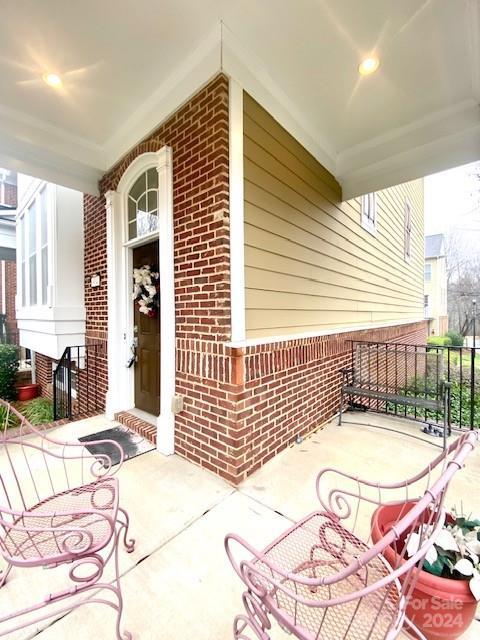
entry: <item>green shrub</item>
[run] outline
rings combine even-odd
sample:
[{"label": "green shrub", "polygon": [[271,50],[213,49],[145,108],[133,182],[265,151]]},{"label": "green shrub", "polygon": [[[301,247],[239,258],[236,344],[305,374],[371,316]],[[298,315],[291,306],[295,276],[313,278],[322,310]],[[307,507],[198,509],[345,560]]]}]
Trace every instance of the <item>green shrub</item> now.
[{"label": "green shrub", "polygon": [[464,343],[464,337],[458,332],[453,330],[449,330],[444,336],[449,338],[452,346],[462,347]]},{"label": "green shrub", "polygon": [[18,425],[18,420],[15,414],[8,411],[7,407],[0,405],[0,433],[6,429],[14,427]]},{"label": "green shrub", "polygon": [[440,346],[444,347],[449,346],[452,344],[451,339],[447,336],[436,336],[432,335],[427,338],[427,344],[433,346]]},{"label": "green shrub", "polygon": [[27,419],[32,425],[38,425],[51,422],[53,421],[53,406],[52,401],[46,398],[40,398],[36,398],[22,404],[18,409]]},{"label": "green shrub", "polygon": [[7,400],[13,400],[16,396],[16,390],[15,386],[16,376],[18,369],[18,348],[14,345],[0,344],[0,398]]}]

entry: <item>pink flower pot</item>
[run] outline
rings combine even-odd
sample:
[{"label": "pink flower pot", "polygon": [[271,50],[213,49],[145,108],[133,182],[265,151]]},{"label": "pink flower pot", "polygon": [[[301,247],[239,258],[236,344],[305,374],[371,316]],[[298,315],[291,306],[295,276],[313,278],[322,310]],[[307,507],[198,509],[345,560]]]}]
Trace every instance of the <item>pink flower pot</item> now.
[{"label": "pink flower pot", "polygon": [[[470,590],[468,580],[459,580],[439,577],[422,570],[419,576],[414,590],[407,606],[407,616],[420,630],[428,640],[454,640],[460,636],[467,630],[475,616],[476,609],[478,604]],[[400,514],[404,515],[416,504],[413,502],[406,506],[402,504],[385,505],[378,507],[372,516],[371,526],[372,540],[374,544],[380,540],[398,520]],[[384,552],[384,556],[391,566],[396,566],[396,551],[394,547],[387,547]],[[397,544],[403,545],[404,536]]]}]

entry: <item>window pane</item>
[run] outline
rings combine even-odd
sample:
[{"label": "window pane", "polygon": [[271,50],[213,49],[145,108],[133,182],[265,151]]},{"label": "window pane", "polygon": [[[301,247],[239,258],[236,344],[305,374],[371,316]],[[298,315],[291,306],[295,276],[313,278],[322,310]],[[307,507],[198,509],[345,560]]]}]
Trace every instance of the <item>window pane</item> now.
[{"label": "window pane", "polygon": [[44,188],[40,195],[40,205],[41,227],[41,246],[47,244],[48,237],[47,232],[47,207],[46,188]]},{"label": "window pane", "polygon": [[136,202],[130,197],[129,196],[128,203],[128,220],[129,222],[135,219],[136,215]]},{"label": "window pane", "polygon": [[48,247],[46,246],[42,248],[41,257],[41,264],[42,286],[42,304],[45,305],[47,304],[47,299],[48,277]]},{"label": "window pane", "polygon": [[158,207],[158,191],[156,190],[152,190],[147,193],[147,210],[152,213],[152,212],[156,212]]},{"label": "window pane", "polygon": [[366,225],[369,228],[376,228],[376,199],[375,192],[363,195],[361,201],[362,223]]},{"label": "window pane", "polygon": [[26,306],[26,265],[25,261],[22,261],[22,272],[21,276],[22,282],[22,306]]},{"label": "window pane", "polygon": [[29,299],[30,305],[34,305],[37,304],[37,279],[36,262],[36,258],[35,254],[29,258],[29,276],[30,294]]},{"label": "window pane", "polygon": [[137,236],[141,236],[156,231],[158,228],[158,217],[155,212],[155,214],[144,212],[139,212],[137,219]]},{"label": "window pane", "polygon": [[128,238],[129,240],[134,239],[137,235],[137,222],[135,218],[134,220],[130,221],[128,225]]},{"label": "window pane", "polygon": [[130,191],[130,195],[136,202],[140,197],[145,191],[146,189],[146,175],[144,172],[137,180]]},{"label": "window pane", "polygon": [[147,205],[146,194],[143,194],[138,201],[138,205],[137,206],[138,212],[146,212],[147,210]]},{"label": "window pane", "polygon": [[29,245],[28,243],[29,251],[29,255],[34,254],[36,249],[36,225],[35,206],[35,202],[29,207],[28,214],[29,238]]},{"label": "window pane", "polygon": [[158,189],[158,172],[156,168],[152,168],[147,171],[147,189]]}]

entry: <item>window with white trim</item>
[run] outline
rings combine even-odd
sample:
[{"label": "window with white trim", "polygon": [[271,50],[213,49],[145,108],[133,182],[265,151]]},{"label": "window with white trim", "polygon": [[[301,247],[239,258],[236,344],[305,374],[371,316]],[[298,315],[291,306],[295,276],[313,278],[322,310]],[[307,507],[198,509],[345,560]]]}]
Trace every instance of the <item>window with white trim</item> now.
[{"label": "window with white trim", "polygon": [[361,198],[361,216],[362,226],[367,230],[371,232],[375,232],[377,227],[376,195],[377,193],[374,192],[363,195]]},{"label": "window with white trim", "polygon": [[404,250],[405,260],[409,261],[411,260],[412,248],[411,242],[412,234],[412,212],[410,203],[405,199],[405,223],[404,225],[405,231]]},{"label": "window with white trim", "polygon": [[143,173],[135,182],[128,194],[128,240],[132,240],[144,236],[148,235],[158,230],[158,170],[154,167]]},{"label": "window with white trim", "polygon": [[48,233],[48,210],[47,191],[45,186],[32,200],[24,212],[20,214],[18,222],[19,230],[19,248],[21,267],[20,281],[22,306],[24,307],[48,304],[49,262]]},{"label": "window with white trim", "polygon": [[432,267],[431,263],[425,263],[424,268],[424,278],[425,282],[430,282],[432,277]]}]

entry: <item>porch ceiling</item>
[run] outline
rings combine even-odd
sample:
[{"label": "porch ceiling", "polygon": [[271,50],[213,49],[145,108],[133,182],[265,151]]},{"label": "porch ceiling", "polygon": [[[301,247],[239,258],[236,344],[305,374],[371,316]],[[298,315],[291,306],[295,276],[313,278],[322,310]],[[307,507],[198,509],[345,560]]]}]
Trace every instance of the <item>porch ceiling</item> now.
[{"label": "porch ceiling", "polygon": [[[95,191],[98,177],[199,87],[221,69],[236,79],[309,149],[342,182],[345,198],[480,158],[480,0],[365,0],[264,0],[161,0],[113,0],[73,2],[27,0],[2,4],[0,72],[0,164],[86,191]],[[360,60],[374,50],[382,63],[375,75],[361,78],[357,70]],[[64,87],[56,92],[44,84],[40,77],[49,70],[62,74]]]}]

